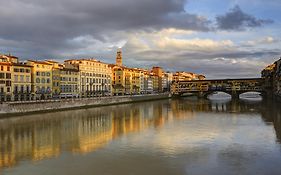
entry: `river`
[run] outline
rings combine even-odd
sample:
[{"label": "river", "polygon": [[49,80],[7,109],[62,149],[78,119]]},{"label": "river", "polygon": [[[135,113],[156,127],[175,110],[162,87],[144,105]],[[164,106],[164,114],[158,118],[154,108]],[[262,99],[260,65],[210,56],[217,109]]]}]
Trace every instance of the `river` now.
[{"label": "river", "polygon": [[63,111],[50,113],[26,115],[0,119],[0,174],[17,175],[75,175],[79,174],[114,175],[146,175],[150,174],[171,175],[244,174],[260,174],[281,175],[281,104],[270,100],[209,100],[190,98],[183,98],[101,107],[97,108]]}]

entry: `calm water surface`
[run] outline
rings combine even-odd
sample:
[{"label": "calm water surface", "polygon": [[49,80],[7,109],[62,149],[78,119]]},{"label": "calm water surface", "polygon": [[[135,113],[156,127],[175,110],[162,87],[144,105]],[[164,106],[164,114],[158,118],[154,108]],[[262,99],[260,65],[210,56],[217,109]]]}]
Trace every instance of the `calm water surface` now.
[{"label": "calm water surface", "polygon": [[187,98],[178,100],[168,100],[130,104],[106,107],[59,112],[0,119],[0,174],[27,175],[65,175],[87,174],[106,175],[143,175],[150,174],[168,175],[241,174],[258,174],[281,175],[281,103],[265,101],[218,101],[200,100]]}]

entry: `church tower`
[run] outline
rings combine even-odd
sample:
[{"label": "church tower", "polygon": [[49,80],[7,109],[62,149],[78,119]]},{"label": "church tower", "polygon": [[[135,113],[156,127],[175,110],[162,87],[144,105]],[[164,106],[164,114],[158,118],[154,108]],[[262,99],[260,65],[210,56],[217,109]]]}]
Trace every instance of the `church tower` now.
[{"label": "church tower", "polygon": [[116,61],[116,65],[121,66],[122,66],[122,53],[121,49],[119,49],[117,50]]}]

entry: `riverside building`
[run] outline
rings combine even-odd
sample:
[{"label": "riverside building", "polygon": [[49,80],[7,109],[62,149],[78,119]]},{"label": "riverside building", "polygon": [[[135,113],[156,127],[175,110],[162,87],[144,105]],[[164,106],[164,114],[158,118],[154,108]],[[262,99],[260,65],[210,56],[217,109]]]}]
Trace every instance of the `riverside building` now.
[{"label": "riverside building", "polygon": [[111,69],[108,65],[108,64],[98,61],[94,59],[74,59],[72,60],[66,60],[64,64],[68,64],[72,65],[77,68],[80,72],[80,96],[83,97],[91,97],[99,95],[111,95],[111,76],[112,74]]},{"label": "riverside building", "polygon": [[24,64],[25,63],[14,63],[13,62],[11,72],[12,70],[12,100],[15,101],[27,101],[32,100],[32,93],[31,89],[32,85],[31,78],[31,74],[32,66]]},{"label": "riverside building", "polygon": [[143,83],[141,80],[141,70],[136,68],[129,68],[122,65],[122,54],[121,50],[117,50],[116,60],[116,64],[113,64],[109,65],[112,71],[112,91],[113,95],[125,95],[140,94],[141,90],[141,83]]},{"label": "riverside building", "polygon": [[45,61],[40,61],[28,60],[26,64],[32,66],[31,72],[32,92],[33,99],[39,100],[50,99],[52,98],[52,78],[53,66],[52,64]]},{"label": "riverside building", "polygon": [[1,102],[6,101],[11,101],[12,95],[12,87],[11,70],[11,66],[12,64],[8,62],[0,62],[0,71],[1,69],[0,76],[0,100]]},{"label": "riverside building", "polygon": [[0,55],[0,100],[1,102],[5,101],[9,101],[13,100],[12,83],[13,79],[12,75],[13,71],[12,65],[18,63],[18,58],[14,56],[8,55]]},{"label": "riverside building", "polygon": [[60,98],[77,98],[80,96],[80,92],[79,88],[80,84],[80,75],[79,70],[71,65],[65,65],[60,71]]}]

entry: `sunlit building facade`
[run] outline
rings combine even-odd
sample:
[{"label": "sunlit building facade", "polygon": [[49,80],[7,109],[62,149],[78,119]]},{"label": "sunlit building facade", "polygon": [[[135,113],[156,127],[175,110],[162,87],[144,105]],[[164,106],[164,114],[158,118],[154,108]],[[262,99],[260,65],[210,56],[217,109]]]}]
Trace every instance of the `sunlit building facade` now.
[{"label": "sunlit building facade", "polygon": [[11,68],[12,64],[8,62],[0,62],[0,95],[0,100],[1,102],[6,101],[11,101],[12,97],[12,70]]},{"label": "sunlit building facade", "polygon": [[79,85],[80,87],[80,74],[78,69],[74,67],[70,67],[69,66],[62,68],[60,71],[60,98],[78,98],[80,94]]},{"label": "sunlit building facade", "polygon": [[78,60],[75,59],[71,60],[66,60],[64,64],[68,64],[72,65],[78,69],[80,73],[80,96],[83,97],[93,97],[99,95],[111,95],[111,79],[112,73],[111,68],[108,64],[98,61],[94,59],[80,59]]},{"label": "sunlit building facade", "polygon": [[31,89],[32,85],[31,78],[31,74],[32,66],[21,63],[13,63],[11,68],[12,74],[12,94],[13,92],[12,99],[14,101],[27,101],[32,100],[32,93]]},{"label": "sunlit building facade", "polygon": [[39,100],[50,99],[52,98],[52,86],[53,86],[52,82],[52,78],[53,66],[52,64],[45,61],[40,61],[28,60],[26,64],[32,66],[31,76],[32,88],[31,86],[33,99]]}]

